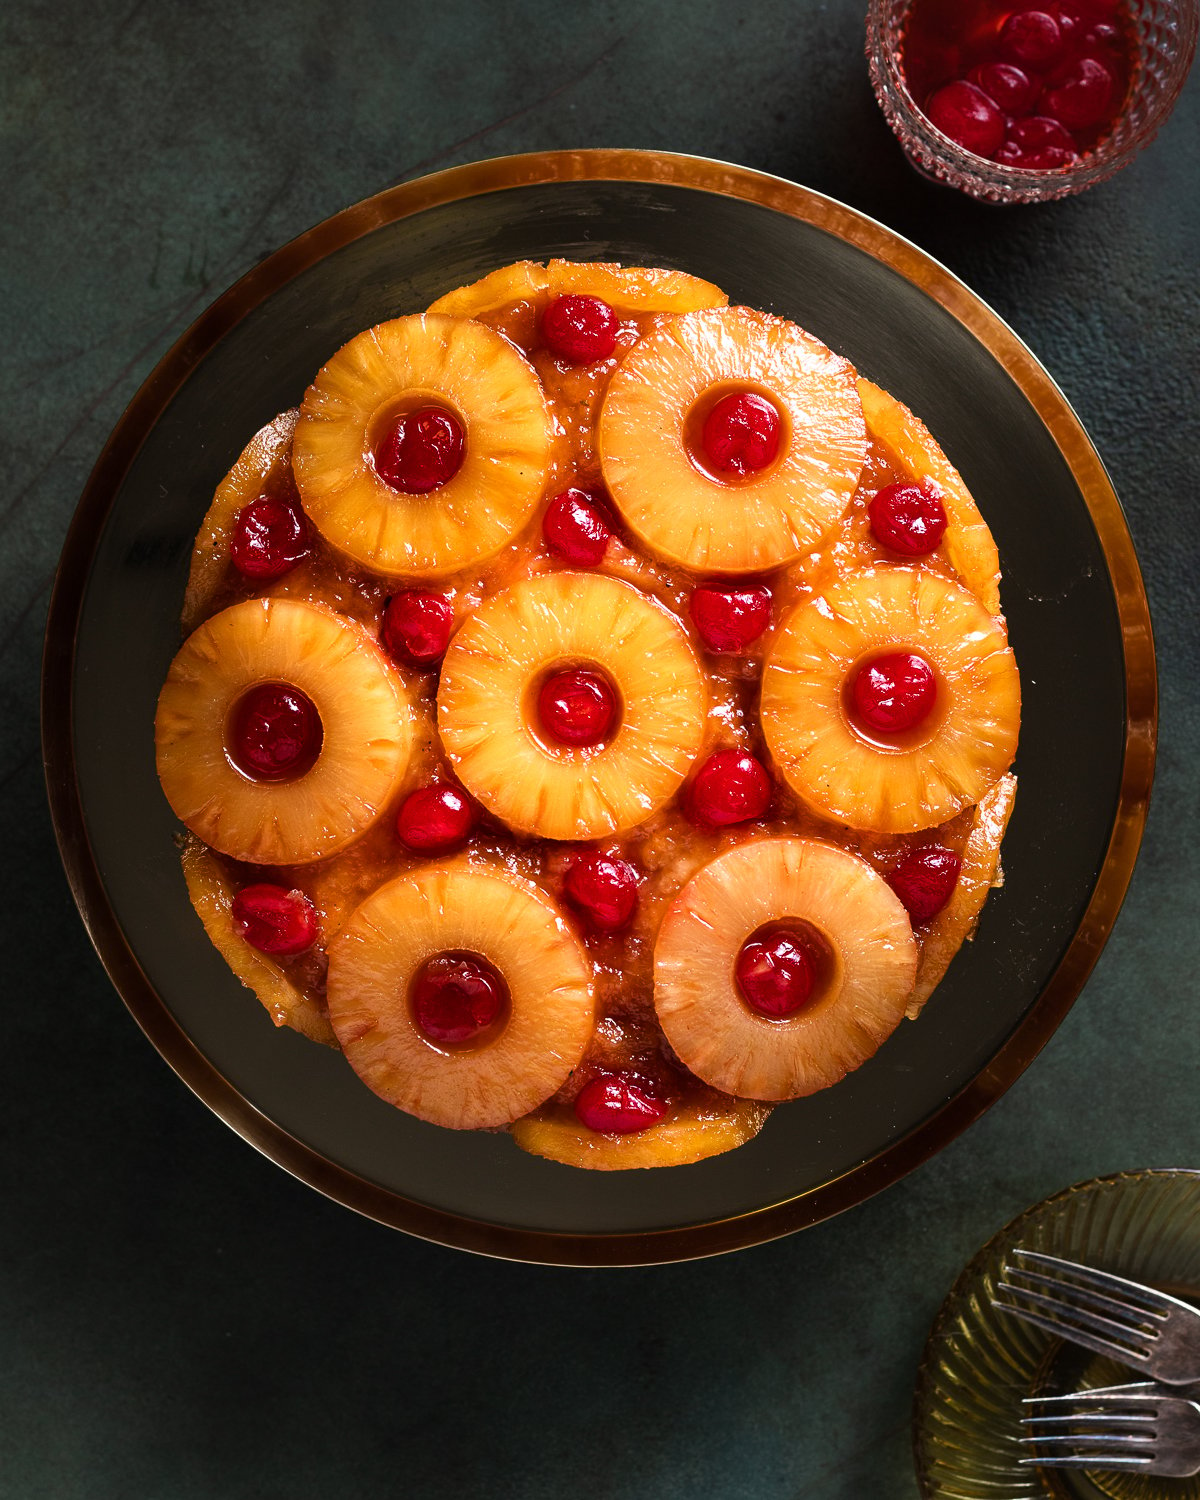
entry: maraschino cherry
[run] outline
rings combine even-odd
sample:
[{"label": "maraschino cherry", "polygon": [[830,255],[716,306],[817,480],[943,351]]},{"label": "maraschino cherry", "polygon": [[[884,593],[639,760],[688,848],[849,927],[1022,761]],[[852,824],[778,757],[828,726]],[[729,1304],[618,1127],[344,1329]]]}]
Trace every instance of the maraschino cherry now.
[{"label": "maraschino cherry", "polygon": [[872,531],[879,542],[890,550],[905,556],[921,556],[930,554],[939,546],[947,526],[947,518],[939,492],[930,484],[895,483],[881,488],[876,494],[869,507],[869,518]]},{"label": "maraschino cherry", "polygon": [[282,496],[267,494],[250,501],[238,514],[230,540],[230,555],[235,567],[243,576],[258,580],[272,580],[283,576],[308,555],[311,546],[308,526],[300,507]]},{"label": "maraschino cherry", "polygon": [[766,586],[758,585],[738,587],[702,584],[694,588],[689,604],[691,617],[705,645],[714,652],[727,652],[743,650],[759,638],[771,622],[772,594]]},{"label": "maraschino cherry", "polygon": [[595,851],[590,851],[579,856],[569,868],[564,879],[564,894],[595,930],[607,933],[618,931],[628,925],[637,907],[638,895],[638,876],[635,867],[627,861]]},{"label": "maraschino cherry", "polygon": [[914,925],[920,925],[931,920],[946,905],[954,891],[961,868],[961,858],[952,851],[940,845],[931,845],[911,851],[886,879],[907,910]]},{"label": "maraschino cherry", "polygon": [[245,887],[233,896],[230,910],[234,930],[253,948],[268,955],[278,957],[294,956],[307,950],[315,943],[318,935],[317,913],[312,901],[302,891],[268,883],[261,883]]},{"label": "maraschino cherry", "polygon": [[610,681],[599,671],[588,668],[572,668],[554,673],[543,684],[538,697],[538,710],[541,726],[549,738],[561,744],[579,748],[595,746],[608,738],[615,726],[618,709],[617,695]]},{"label": "maraschino cherry", "polygon": [[586,491],[572,487],[556,495],[549,504],[543,522],[543,532],[548,548],[554,553],[576,566],[594,567],[602,560],[612,533],[611,521],[602,504]]},{"label": "maraschino cherry", "polygon": [[744,478],[769,466],[777,458],[782,436],[782,420],[778,409],[765,397],[753,392],[740,392],[727,395],[716,402],[704,420],[701,441],[706,462],[711,469],[724,477]]},{"label": "maraschino cherry", "polygon": [[399,663],[419,668],[429,668],[439,662],[446,651],[453,628],[453,607],[448,596],[416,589],[408,589],[395,594],[387,603],[381,624],[381,639],[390,656]]},{"label": "maraschino cherry", "polygon": [[909,651],[891,653],[874,658],[859,669],[851,682],[851,697],[854,711],[869,731],[886,736],[907,732],[917,727],[927,719],[935,704],[937,692],[936,674],[928,661],[917,653]]},{"label": "maraschino cherry", "polygon": [[755,756],[743,751],[729,749],[715,752],[701,767],[692,783],[688,800],[689,810],[694,821],[710,827],[728,826],[763,817],[769,805],[772,790],[769,776],[763,765]]},{"label": "maraschino cherry", "polygon": [[392,488],[403,493],[426,494],[446,484],[460,469],[465,454],[465,436],[462,424],[452,412],[441,406],[426,406],[400,415],[388,427],[376,446],[374,454],[376,472]]},{"label": "maraschino cherry", "polygon": [[817,984],[818,965],[810,944],[798,933],[783,928],[763,935],[754,934],[743,944],[735,962],[735,977],[738,988],[747,1006],[758,1014],[770,1019],[785,1019],[795,1014],[809,1003]]},{"label": "maraschino cherry", "polygon": [[267,683],[250,688],[235,704],[230,717],[227,738],[228,754],[238,769],[253,780],[271,782],[296,779],[311,769],[319,754],[323,738],[323,727],[317,710],[311,699],[297,687],[281,683]]},{"label": "maraschino cherry", "polygon": [[966,150],[985,157],[991,156],[1000,146],[1004,138],[1004,118],[995,102],[974,84],[965,80],[956,80],[938,89],[929,100],[926,113],[936,128]]},{"label": "maraschino cherry", "polygon": [[477,1040],[496,1025],[509,1007],[508,988],[501,974],[486,958],[474,953],[442,953],[428,959],[414,975],[410,991],[410,1003],[415,1024],[431,1041],[444,1046],[460,1046]]},{"label": "maraschino cherry", "polygon": [[575,1102],[575,1113],[580,1122],[593,1131],[609,1134],[626,1134],[643,1130],[661,1121],[667,1113],[668,1105],[653,1089],[649,1083],[634,1074],[608,1073],[592,1079],[580,1092]]},{"label": "maraschino cherry", "polygon": [[587,295],[566,294],[553,298],[546,307],[541,320],[542,336],[551,353],[564,362],[574,365],[587,365],[610,357],[614,351],[620,323],[613,308],[602,299]]},{"label": "maraschino cherry", "polygon": [[460,847],[466,840],[474,825],[475,817],[471,802],[459,788],[447,782],[437,782],[417,789],[405,798],[397,818],[397,832],[406,846],[419,853],[445,853]]}]

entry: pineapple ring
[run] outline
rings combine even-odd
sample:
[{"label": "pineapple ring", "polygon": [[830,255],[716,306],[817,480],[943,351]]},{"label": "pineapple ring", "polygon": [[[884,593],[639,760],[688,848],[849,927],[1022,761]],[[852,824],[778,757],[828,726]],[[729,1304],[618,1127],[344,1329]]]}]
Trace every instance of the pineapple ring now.
[{"label": "pineapple ring", "polygon": [[[915,831],[941,824],[980,799],[1007,770],[1015,754],[1020,720],[1020,680],[1004,631],[982,605],[961,587],[928,570],[883,567],[845,575],[796,607],[782,623],[763,671],[761,720],[768,747],[792,791],[819,814],[854,828],[893,833]],[[915,650],[932,664],[939,680],[939,703],[923,741],[884,747],[867,740],[851,727],[843,706],[843,687],[853,667],[879,648]]]},{"label": "pineapple ring", "polygon": [[[402,684],[364,629],[320,607],[286,597],[243,601],[217,614],[191,634],[173,661],[157,705],[155,740],[158,774],[171,808],[188,828],[211,847],[232,858],[256,864],[308,864],[344,848],[372,825],[391,801],[408,767],[414,720]],[[226,751],[225,728],[232,707],[250,687],[271,682],[284,682],[306,693],[320,716],[324,738],[315,763],[302,777],[283,783],[253,781],[233,767]]]},{"label": "pineapple ring", "polygon": [[[545,486],[550,458],[551,424],[541,386],[530,364],[508,341],[482,324],[440,315],[419,315],[379,324],[350,340],[324,365],[305,395],[294,437],[293,466],[304,509],[328,542],[356,562],[376,572],[394,576],[450,574],[493,557],[522,529],[536,508]],[[465,429],[464,458],[455,476],[429,494],[408,494],[394,489],[377,474],[371,450],[390,416],[409,406],[433,402],[449,407]]]},{"label": "pineapple ring", "polygon": [[[866,427],[853,367],[810,334],[782,318],[741,307],[697,311],[671,320],[636,344],[610,381],[599,421],[598,443],[605,482],[628,525],[653,552],[693,570],[735,573],[756,572],[788,564],[814,549],[842,515],[857,486],[866,456]],[[693,413],[711,394],[750,387],[770,397],[784,418],[785,437],[778,458],[759,475],[726,483],[704,473],[691,456]]]},{"label": "pineapple ring", "polygon": [[[530,883],[506,874],[460,864],[426,869],[390,880],[360,904],[329,944],[328,999],[330,1021],[347,1059],[361,1079],[386,1101],[422,1119],[453,1129],[501,1127],[542,1104],[562,1086],[584,1053],[595,1023],[591,964],[551,899]],[[510,997],[509,1019],[496,1037],[480,1047],[441,1050],[419,1031],[408,1002],[409,987],[419,967],[432,956],[449,950],[480,953],[505,977]]]},{"label": "pineapple ring", "polygon": [[[486,600],[461,628],[444,658],[438,697],[438,726],[444,746],[462,782],[487,809],[515,830],[551,839],[597,839],[633,827],[668,801],[682,784],[703,742],[708,689],[683,629],[661,606],[626,582],[607,576],[563,571],[532,577]],[[549,748],[532,730],[530,700],[543,676],[558,665],[596,663],[616,685],[624,705],[619,727],[606,743],[589,749]]]},{"label": "pineapple ring", "polygon": [[689,1099],[674,1107],[665,1119],[645,1130],[624,1134],[604,1134],[588,1129],[571,1114],[540,1112],[517,1121],[510,1128],[517,1145],[526,1152],[574,1167],[605,1171],[685,1165],[733,1150],[758,1134],[770,1113],[770,1105],[743,1099],[726,1099],[716,1107],[706,1101]]},{"label": "pineapple ring", "polygon": [[[858,856],[813,840],[780,837],[738,846],[714,858],[683,887],[664,917],[654,952],[654,1003],[666,1037],[684,1065],[711,1086],[748,1099],[777,1100],[800,1097],[832,1085],[873,1055],[903,1018],[919,957],[906,911],[882,878]],[[819,1000],[785,1020],[764,1019],[743,1004],[735,978],[735,961],[744,942],[762,925],[791,918],[809,923],[821,933],[833,952],[832,976]]]},{"label": "pineapple ring", "polygon": [[607,302],[620,315],[661,312],[681,313],[707,307],[727,305],[728,297],[715,285],[687,273],[659,268],[625,267],[612,263],[577,263],[553,259],[546,265],[525,260],[497,269],[473,283],[455,289],[433,302],[428,311],[475,319],[521,301],[538,302],[566,294],[595,296]]}]

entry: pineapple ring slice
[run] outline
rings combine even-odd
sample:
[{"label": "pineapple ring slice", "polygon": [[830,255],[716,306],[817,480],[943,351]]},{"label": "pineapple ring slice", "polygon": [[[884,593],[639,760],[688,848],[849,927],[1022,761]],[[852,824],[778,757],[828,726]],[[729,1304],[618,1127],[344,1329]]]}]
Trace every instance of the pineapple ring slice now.
[{"label": "pineapple ring slice", "polygon": [[[508,341],[480,323],[438,315],[418,315],[379,324],[350,340],[320,370],[305,396],[294,434],[293,466],[304,509],[326,540],[354,561],[380,574],[442,576],[487,560],[502,550],[530,519],[543,493],[550,459],[551,424],[542,388],[530,364]],[[391,414],[430,402],[450,408],[465,429],[463,464],[449,481],[427,494],[408,494],[392,488],[376,472],[372,451]]]},{"label": "pineapple ring slice", "polygon": [[770,1113],[770,1105],[745,1099],[726,1099],[718,1107],[705,1100],[688,1099],[673,1108],[666,1118],[645,1130],[623,1134],[603,1134],[586,1128],[570,1113],[554,1110],[554,1106],[517,1121],[509,1128],[518,1146],[526,1152],[570,1166],[602,1171],[675,1166],[693,1163],[737,1148],[758,1134]]},{"label": "pineapple ring slice", "polygon": [[[741,307],[697,311],[671,320],[636,344],[610,381],[599,421],[598,443],[605,482],[628,525],[652,551],[691,570],[735,573],[756,572],[785,565],[813,550],[840,518],[856,489],[866,456],[866,428],[853,367],[804,330],[779,317]],[[750,388],[769,396],[784,417],[785,434],[779,458],[759,475],[728,483],[704,473],[692,456],[694,412],[712,393]]]},{"label": "pineapple ring slice", "polygon": [[[330,1020],[347,1059],[361,1079],[386,1101],[422,1119],[450,1128],[471,1129],[501,1127],[542,1104],[562,1086],[584,1053],[595,1023],[591,967],[581,946],[550,898],[530,883],[508,874],[460,864],[425,869],[390,880],[362,902],[329,944],[328,999]],[[505,977],[511,1006],[505,1027],[484,1046],[443,1050],[430,1042],[418,1028],[408,1003],[409,986],[421,965],[436,954],[461,950],[481,954]]]},{"label": "pineapple ring slice", "polygon": [[[930,570],[883,567],[845,575],[796,607],[783,621],[762,673],[761,719],[768,746],[790,788],[817,813],[854,828],[892,833],[911,832],[941,824],[980,799],[1007,770],[1015,754],[1020,720],[1020,680],[1004,631],[973,595]],[[917,651],[931,663],[938,677],[938,701],[925,738],[885,747],[868,740],[851,727],[843,706],[843,687],[854,666],[880,648]]]},{"label": "pineapple ring slice", "polygon": [[[714,1088],[749,1099],[778,1100],[800,1097],[832,1085],[869,1058],[902,1020],[917,968],[917,948],[906,911],[882,878],[858,856],[814,840],[780,837],[741,845],[714,858],[683,887],[664,917],[654,952],[654,1003],[666,1037],[684,1065]],[[788,919],[808,922],[823,935],[833,953],[832,976],[817,1000],[786,1020],[764,1019],[743,1004],[735,979],[735,961],[744,942],[762,925]]]},{"label": "pineapple ring slice", "polygon": [[[371,826],[390,803],[406,771],[413,734],[413,715],[401,682],[365,630],[319,606],[283,597],[244,601],[216,614],[189,637],[172,663],[159,698],[155,724],[157,769],[165,794],[178,818],[209,846],[230,857],[256,864],[298,864],[312,862],[345,847]],[[225,728],[232,707],[250,687],[271,682],[284,682],[305,692],[320,716],[324,738],[315,763],[305,775],[288,782],[256,782],[235,769],[226,753]]]},{"label": "pineapple ring slice", "polygon": [[[683,782],[702,744],[707,703],[706,681],[683,630],[665,609],[630,584],[609,576],[563,571],[533,577],[487,599],[459,631],[444,659],[438,696],[438,726],[444,746],[462,782],[489,811],[520,832],[558,840],[600,838],[635,826],[668,801]],[[534,733],[532,699],[542,678],[559,665],[598,664],[616,685],[624,707],[618,729],[606,743],[589,749],[551,748]]]},{"label": "pineapple ring slice", "polygon": [[661,312],[680,313],[727,304],[729,298],[717,286],[687,273],[660,268],[624,267],[614,263],[586,263],[552,260],[546,265],[526,260],[497,269],[477,281],[447,293],[430,305],[430,312],[475,319],[521,301],[536,302],[567,294],[595,296],[604,300],[620,315]]}]

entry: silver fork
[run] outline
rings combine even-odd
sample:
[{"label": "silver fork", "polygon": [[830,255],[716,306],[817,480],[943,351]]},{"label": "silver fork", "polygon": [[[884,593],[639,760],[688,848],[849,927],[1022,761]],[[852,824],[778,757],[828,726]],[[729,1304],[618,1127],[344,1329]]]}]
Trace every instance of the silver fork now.
[{"label": "silver fork", "polygon": [[1120,1470],[1186,1478],[1200,1472],[1200,1404],[1177,1396],[1138,1394],[1116,1397],[1106,1392],[1083,1392],[1064,1399],[1071,1405],[1065,1410],[1061,1398],[1029,1398],[1027,1405],[1054,1404],[1053,1412],[1035,1412],[1023,1418],[1021,1444],[1028,1452],[1018,1461],[1027,1466]]},{"label": "silver fork", "polygon": [[1004,1266],[1003,1279],[995,1289],[1005,1299],[992,1298],[992,1305],[1049,1332],[1171,1384],[1184,1384],[1200,1378],[1200,1312],[1185,1302],[1138,1283],[1039,1252],[1015,1249]]}]

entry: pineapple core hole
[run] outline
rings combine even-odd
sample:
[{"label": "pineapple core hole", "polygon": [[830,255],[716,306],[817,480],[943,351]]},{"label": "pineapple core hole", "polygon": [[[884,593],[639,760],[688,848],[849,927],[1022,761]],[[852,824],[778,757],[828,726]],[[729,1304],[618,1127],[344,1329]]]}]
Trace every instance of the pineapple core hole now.
[{"label": "pineapple core hole", "polygon": [[293,782],[306,775],[317,761],[323,742],[323,725],[315,704],[302,690],[288,683],[259,683],[241,694],[228,711],[223,738],[227,758],[235,769],[252,781],[274,783]]},{"label": "pineapple core hole", "polygon": [[819,1005],[836,989],[838,963],[834,949],[823,933],[813,924],[803,919],[789,918],[762,925],[746,939],[736,957],[734,968],[735,985],[741,1000],[754,1015],[770,1021],[786,1021]]},{"label": "pineapple core hole", "polygon": [[507,983],[497,968],[483,955],[468,951],[447,951],[428,958],[411,977],[408,994],[409,1009],[417,1031],[436,1051],[451,1052],[480,1050],[495,1041],[503,1031],[511,1013],[511,1000]]},{"label": "pineapple core hole", "polygon": [[428,494],[449,482],[460,469],[465,455],[466,420],[438,395],[414,389],[384,404],[372,416],[365,430],[366,455],[378,475],[390,488],[405,494]]},{"label": "pineapple core hole", "polygon": [[684,417],[684,448],[691,463],[704,477],[721,484],[730,485],[759,480],[776,469],[788,451],[792,431],[785,407],[766,388],[749,383],[721,382],[707,389],[694,402]]},{"label": "pineapple core hole", "polygon": [[843,719],[857,737],[877,750],[905,752],[920,748],[934,739],[944,722],[950,695],[934,664],[919,650],[885,645],[865,653],[854,662],[843,681],[841,693]]}]

